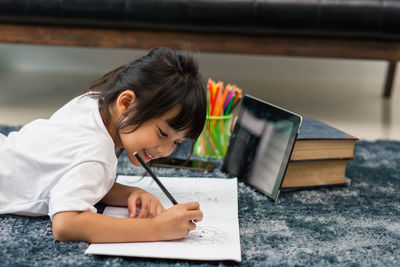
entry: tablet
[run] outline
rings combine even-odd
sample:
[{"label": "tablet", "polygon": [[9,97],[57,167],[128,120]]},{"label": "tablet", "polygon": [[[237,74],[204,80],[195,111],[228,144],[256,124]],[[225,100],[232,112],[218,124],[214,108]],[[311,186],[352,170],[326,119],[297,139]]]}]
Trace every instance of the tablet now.
[{"label": "tablet", "polygon": [[260,191],[275,201],[277,200],[283,180],[302,120],[301,116],[277,106],[248,95],[245,95],[242,101],[238,116],[230,140],[228,150],[223,163],[222,171],[236,177]]}]

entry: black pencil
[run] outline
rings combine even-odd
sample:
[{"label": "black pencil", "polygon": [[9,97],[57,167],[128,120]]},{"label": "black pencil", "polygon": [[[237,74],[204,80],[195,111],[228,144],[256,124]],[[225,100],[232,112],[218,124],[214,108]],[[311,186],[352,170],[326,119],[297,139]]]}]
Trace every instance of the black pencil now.
[{"label": "black pencil", "polygon": [[161,189],[169,199],[174,205],[178,204],[177,202],[164,186],[154,173],[153,173],[149,167],[139,155],[137,152],[133,153],[133,154],[137,159],[140,163],[151,176]]}]

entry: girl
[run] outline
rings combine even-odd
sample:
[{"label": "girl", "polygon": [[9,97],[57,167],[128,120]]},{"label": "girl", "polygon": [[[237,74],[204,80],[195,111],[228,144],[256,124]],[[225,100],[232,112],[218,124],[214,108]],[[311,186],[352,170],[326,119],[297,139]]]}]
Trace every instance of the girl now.
[{"label": "girl", "polygon": [[[120,67],[106,74],[92,85],[86,93],[72,100],[52,115],[49,120],[36,120],[23,127],[20,131],[11,133],[6,137],[0,134],[0,214],[10,213],[29,216],[49,215],[52,221],[53,236],[59,241],[78,240],[94,243],[99,242],[125,242],[166,240],[182,238],[191,230],[195,228],[194,222],[202,220],[202,213],[197,202],[192,202],[176,205],[166,211],[157,198],[144,190],[115,183],[117,160],[116,149],[125,150],[132,164],[139,166],[139,163],[133,155],[136,151],[146,161],[167,156],[186,138],[196,139],[202,131],[206,114],[206,96],[197,65],[192,58],[166,48],[156,48],[147,55],[125,66]],[[131,218],[124,219],[110,217],[96,213],[94,206],[98,201],[107,205],[128,206]],[[136,217],[136,207],[141,207],[140,213]]]}]

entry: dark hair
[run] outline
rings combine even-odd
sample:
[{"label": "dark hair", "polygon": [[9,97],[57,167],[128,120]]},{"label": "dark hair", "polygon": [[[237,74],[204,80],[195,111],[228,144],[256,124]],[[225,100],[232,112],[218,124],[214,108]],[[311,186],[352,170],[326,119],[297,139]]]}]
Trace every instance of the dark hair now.
[{"label": "dark hair", "polygon": [[146,55],[134,61],[127,65],[121,66],[107,73],[99,79],[93,82],[87,91],[98,91],[91,94],[94,97],[99,99],[99,109],[105,117],[106,123],[109,123],[110,117],[109,106],[118,98],[119,94],[125,90],[132,90],[136,95],[136,99],[135,103],[123,116],[116,130],[120,130],[132,125],[137,125],[132,131],[135,131],[140,125],[149,120],[160,117],[177,105],[180,105],[181,109],[179,113],[167,123],[174,129],[178,131],[187,130],[186,138],[196,140],[202,131],[205,121],[207,108],[205,86],[198,70],[198,66],[194,59],[189,55],[184,55],[180,53],[164,47],[159,47],[152,50]]}]

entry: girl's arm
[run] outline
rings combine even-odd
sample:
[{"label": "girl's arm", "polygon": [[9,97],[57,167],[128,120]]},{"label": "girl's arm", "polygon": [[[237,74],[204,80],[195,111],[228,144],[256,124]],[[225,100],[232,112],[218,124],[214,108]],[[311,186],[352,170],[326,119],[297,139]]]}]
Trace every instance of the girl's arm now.
[{"label": "girl's arm", "polygon": [[136,188],[137,187],[131,187],[120,184],[115,182],[112,187],[110,191],[105,195],[101,202],[108,205],[117,206],[127,206],[127,200],[129,196]]},{"label": "girl's arm", "polygon": [[116,218],[100,214],[89,212],[79,212],[75,211],[65,212],[60,212],[53,216],[52,224],[53,234],[56,239],[60,241],[85,241],[91,243],[124,242],[152,241],[163,240],[171,240],[185,237],[189,231],[195,229],[195,225],[192,221],[200,221],[202,218],[202,213],[197,202],[189,202],[176,205],[157,216],[153,218],[138,218],[132,219],[126,218]]},{"label": "girl's arm", "polygon": [[130,217],[132,218],[136,217],[136,207],[140,208],[139,218],[153,217],[162,213],[165,209],[157,198],[153,195],[141,189],[136,187],[132,187],[116,183],[115,182],[111,189],[100,202],[107,205],[118,206],[127,206],[129,211]]}]

